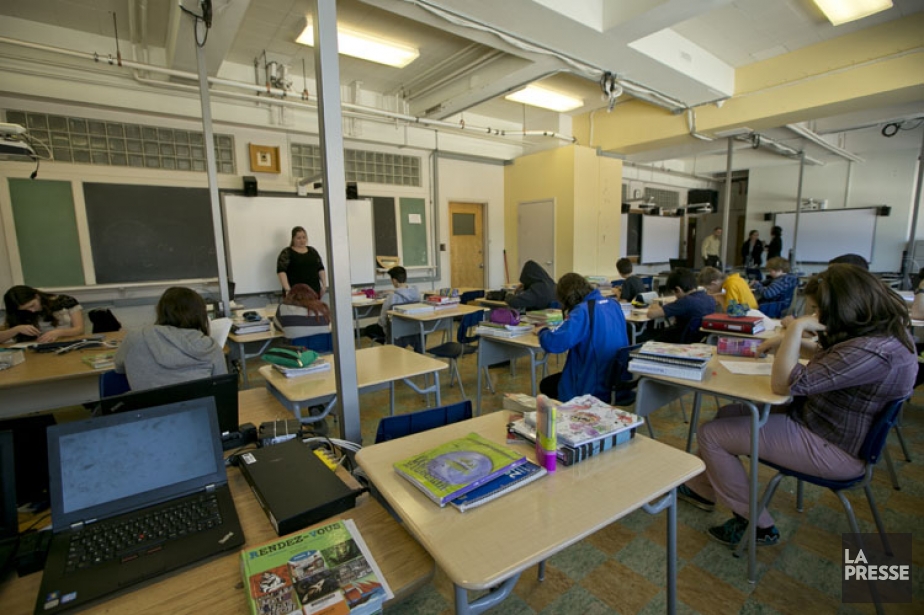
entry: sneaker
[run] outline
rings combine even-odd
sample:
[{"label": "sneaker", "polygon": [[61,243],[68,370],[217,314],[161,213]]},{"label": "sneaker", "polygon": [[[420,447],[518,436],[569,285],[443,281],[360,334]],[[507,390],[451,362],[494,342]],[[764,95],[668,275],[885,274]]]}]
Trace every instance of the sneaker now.
[{"label": "sneaker", "polygon": [[[707,531],[711,538],[730,547],[736,547],[743,537],[748,527],[748,521],[736,514],[735,516],[727,521],[722,525],[711,528]],[[757,546],[772,546],[778,544],[781,535],[774,525],[768,528],[758,528],[757,533],[756,542]]]},{"label": "sneaker", "polygon": [[704,511],[711,512],[715,510],[715,503],[700,496],[685,485],[680,485],[677,490],[677,494],[678,498]]}]

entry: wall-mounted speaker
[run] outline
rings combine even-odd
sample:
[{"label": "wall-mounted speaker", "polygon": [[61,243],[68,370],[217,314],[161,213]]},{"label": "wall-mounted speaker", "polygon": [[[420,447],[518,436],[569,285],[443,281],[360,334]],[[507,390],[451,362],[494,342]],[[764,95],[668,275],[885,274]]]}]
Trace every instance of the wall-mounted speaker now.
[{"label": "wall-mounted speaker", "polygon": [[358,193],[358,187],[356,182],[346,182],[346,198],[349,200],[355,200],[359,198]]},{"label": "wall-mounted speaker", "polygon": [[879,216],[889,216],[891,212],[891,207],[889,206],[884,205],[878,207],[878,212],[877,212]]},{"label": "wall-mounted speaker", "polygon": [[773,214],[771,213],[765,213],[764,216],[764,221],[768,221],[768,222],[773,220]]},{"label": "wall-mounted speaker", "polygon": [[253,176],[243,176],[243,190],[245,196],[258,196],[258,190],[257,179]]},{"label": "wall-mounted speaker", "polygon": [[622,203],[621,208],[621,213],[626,214],[630,213],[631,205],[627,203]]}]

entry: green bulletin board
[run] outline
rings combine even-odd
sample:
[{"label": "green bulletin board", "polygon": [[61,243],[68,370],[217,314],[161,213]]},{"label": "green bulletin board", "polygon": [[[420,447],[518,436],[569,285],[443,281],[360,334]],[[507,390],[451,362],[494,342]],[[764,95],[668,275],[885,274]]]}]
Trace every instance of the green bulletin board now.
[{"label": "green bulletin board", "polygon": [[71,182],[10,178],[9,185],[17,241],[25,285],[41,288],[71,286],[80,286],[85,284],[73,198]]},{"label": "green bulletin board", "polygon": [[427,222],[425,204],[425,200],[421,198],[400,198],[400,219],[402,254],[402,265],[405,267],[428,266],[427,249]]}]

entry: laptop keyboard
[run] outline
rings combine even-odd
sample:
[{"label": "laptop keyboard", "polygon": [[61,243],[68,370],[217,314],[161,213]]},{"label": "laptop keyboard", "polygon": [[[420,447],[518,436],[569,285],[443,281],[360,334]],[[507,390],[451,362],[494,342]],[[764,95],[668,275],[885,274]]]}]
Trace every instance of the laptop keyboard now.
[{"label": "laptop keyboard", "polygon": [[88,568],[115,560],[124,563],[161,550],[166,542],[212,528],[222,523],[217,497],[213,494],[203,494],[171,506],[133,518],[116,521],[103,521],[93,524],[73,533],[70,539],[65,572]]}]

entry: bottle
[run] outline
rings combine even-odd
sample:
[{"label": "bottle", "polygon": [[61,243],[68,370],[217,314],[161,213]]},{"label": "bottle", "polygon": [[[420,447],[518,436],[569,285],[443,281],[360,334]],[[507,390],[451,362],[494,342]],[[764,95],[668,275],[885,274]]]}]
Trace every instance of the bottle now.
[{"label": "bottle", "polygon": [[556,454],[557,449],[556,426],[556,407],[548,397],[540,394],[537,398],[536,433],[536,449],[537,463],[549,472],[555,472],[557,463]]}]

